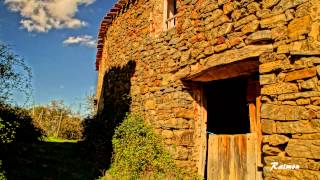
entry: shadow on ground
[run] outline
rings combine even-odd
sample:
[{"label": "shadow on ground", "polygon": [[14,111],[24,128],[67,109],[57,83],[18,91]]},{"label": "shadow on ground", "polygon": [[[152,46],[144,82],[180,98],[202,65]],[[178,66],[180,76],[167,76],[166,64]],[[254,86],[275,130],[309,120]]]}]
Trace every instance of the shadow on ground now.
[{"label": "shadow on ground", "polygon": [[82,146],[78,143],[69,143],[43,142],[33,143],[34,144],[26,143],[20,143],[10,144],[7,149],[9,150],[3,160],[4,169],[8,180],[33,179],[33,180],[40,179],[46,179],[51,180],[57,179],[61,180],[66,179],[76,179],[87,180],[96,178],[95,173],[95,166],[89,161],[84,157]]}]

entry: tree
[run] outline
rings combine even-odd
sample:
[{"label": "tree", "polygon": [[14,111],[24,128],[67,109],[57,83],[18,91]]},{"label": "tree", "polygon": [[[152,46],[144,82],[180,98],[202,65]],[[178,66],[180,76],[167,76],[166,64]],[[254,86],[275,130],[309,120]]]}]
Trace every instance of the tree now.
[{"label": "tree", "polygon": [[73,113],[72,112],[70,107],[66,106],[62,100],[58,101],[53,99],[48,105],[44,106],[36,106],[29,110],[34,122],[39,128],[43,129],[48,137],[57,137],[67,139],[80,139],[82,134],[82,127],[81,123],[82,119],[78,116]]},{"label": "tree", "polygon": [[14,53],[9,46],[1,42],[0,43],[0,103],[7,103],[12,101],[12,97],[14,93],[22,93],[26,98],[26,102],[31,97],[32,89],[31,76],[32,78],[31,67],[27,66],[23,59]]}]

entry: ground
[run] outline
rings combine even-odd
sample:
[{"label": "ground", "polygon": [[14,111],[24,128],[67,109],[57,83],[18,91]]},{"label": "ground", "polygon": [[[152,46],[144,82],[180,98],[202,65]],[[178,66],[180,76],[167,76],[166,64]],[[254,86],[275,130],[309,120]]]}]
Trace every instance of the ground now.
[{"label": "ground", "polygon": [[14,154],[8,156],[7,165],[9,166],[8,179],[12,179],[17,180],[22,179],[26,180],[27,179],[33,180],[40,179],[46,179],[50,180],[57,179],[61,180],[68,179],[94,179],[94,170],[93,166],[90,162],[85,160],[81,146],[77,141],[64,140],[53,138],[49,138],[45,141],[33,144],[27,143],[19,143],[14,145],[13,152],[11,150],[10,154]]}]

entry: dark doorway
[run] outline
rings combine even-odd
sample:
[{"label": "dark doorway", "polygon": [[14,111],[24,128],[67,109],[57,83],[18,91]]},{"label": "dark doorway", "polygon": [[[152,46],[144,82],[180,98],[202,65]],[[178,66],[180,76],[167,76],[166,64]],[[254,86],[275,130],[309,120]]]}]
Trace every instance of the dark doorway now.
[{"label": "dark doorway", "polygon": [[247,78],[238,77],[229,79],[213,81],[205,83],[204,86],[205,93],[207,104],[207,131],[211,133],[218,134],[243,134],[250,133],[250,126],[248,106],[247,99]]}]

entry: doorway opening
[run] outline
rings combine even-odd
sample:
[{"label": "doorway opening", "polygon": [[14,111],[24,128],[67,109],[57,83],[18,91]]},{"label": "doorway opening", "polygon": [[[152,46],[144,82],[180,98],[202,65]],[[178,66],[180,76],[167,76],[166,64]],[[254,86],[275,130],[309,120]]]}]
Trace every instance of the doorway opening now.
[{"label": "doorway opening", "polygon": [[213,81],[204,83],[204,91],[206,99],[207,105],[207,132],[214,134],[243,134],[250,133],[250,128],[249,111],[247,99],[247,87],[248,83],[247,78],[241,77],[236,77],[238,78],[233,78],[222,80]]}]

